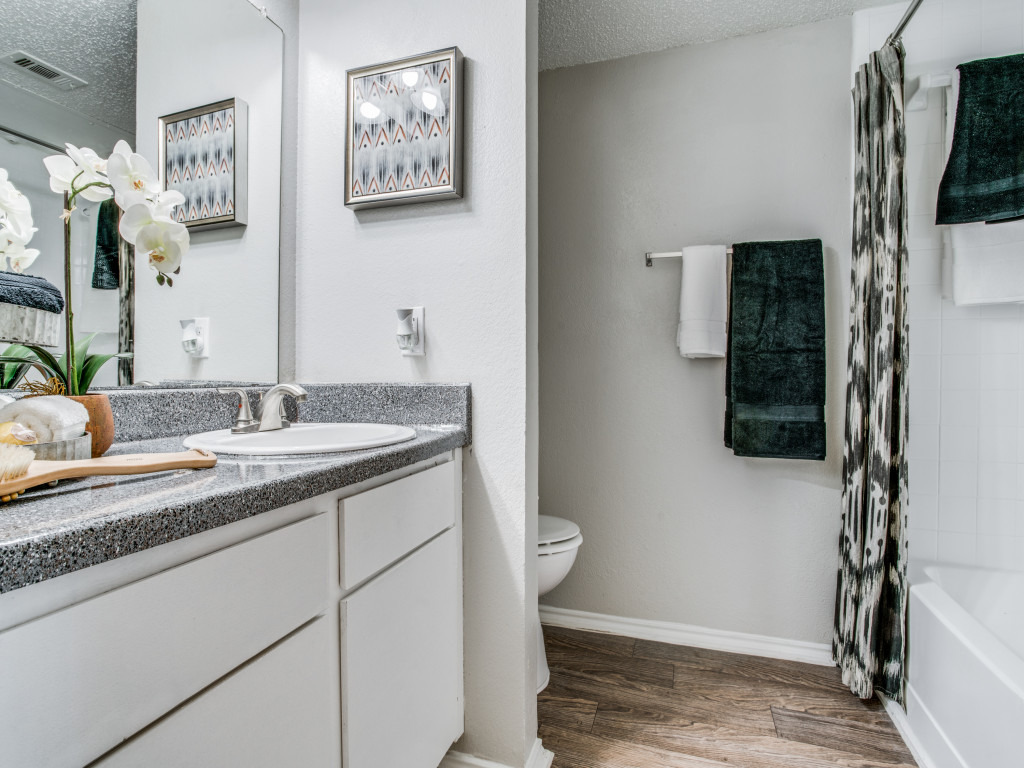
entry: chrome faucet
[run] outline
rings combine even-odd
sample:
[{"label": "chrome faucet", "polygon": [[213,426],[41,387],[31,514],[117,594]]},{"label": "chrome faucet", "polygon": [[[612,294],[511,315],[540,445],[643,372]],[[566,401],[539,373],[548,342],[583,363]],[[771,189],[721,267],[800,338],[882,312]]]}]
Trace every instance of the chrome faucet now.
[{"label": "chrome faucet", "polygon": [[242,434],[256,432],[260,425],[258,420],[254,418],[249,403],[248,396],[244,389],[238,388],[218,388],[218,392],[224,394],[237,394],[240,398],[240,402],[235,422],[231,429],[231,434]]},{"label": "chrome faucet", "polygon": [[274,386],[263,395],[259,408],[259,418],[258,431],[262,432],[290,427],[290,422],[285,418],[283,398],[287,395],[292,396],[297,404],[303,402],[307,399],[307,392],[299,385],[292,383],[282,383]]}]

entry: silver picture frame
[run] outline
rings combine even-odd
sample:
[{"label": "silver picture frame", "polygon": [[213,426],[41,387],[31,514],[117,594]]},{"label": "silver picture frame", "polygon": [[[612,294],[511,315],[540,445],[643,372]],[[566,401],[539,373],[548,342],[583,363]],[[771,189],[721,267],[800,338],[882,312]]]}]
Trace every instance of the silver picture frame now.
[{"label": "silver picture frame", "polygon": [[231,98],[158,118],[158,171],[162,190],[176,189],[186,195],[185,203],[177,207],[172,215],[191,229],[208,229],[246,225],[248,214],[248,106],[243,99]]},{"label": "silver picture frame", "polygon": [[456,46],[389,62],[347,71],[344,204],[354,210],[463,197],[462,140],[463,100],[463,55]]}]

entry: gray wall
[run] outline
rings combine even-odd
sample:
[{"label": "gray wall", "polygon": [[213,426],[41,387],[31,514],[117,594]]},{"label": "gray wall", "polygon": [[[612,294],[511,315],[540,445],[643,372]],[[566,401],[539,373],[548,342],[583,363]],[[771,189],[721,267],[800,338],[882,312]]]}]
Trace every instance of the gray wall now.
[{"label": "gray wall", "polygon": [[[818,642],[830,640],[840,508],[851,202],[850,17],[741,38],[542,73],[540,92],[540,255],[541,441],[540,512],[570,518],[581,525],[584,541],[574,572],[543,602],[566,608]],[[643,267],[643,251],[678,250],[684,245],[818,237],[825,241],[828,355],[828,460],[821,462],[742,459],[722,446],[724,360],[683,360],[674,345],[681,269],[678,259]]]}]

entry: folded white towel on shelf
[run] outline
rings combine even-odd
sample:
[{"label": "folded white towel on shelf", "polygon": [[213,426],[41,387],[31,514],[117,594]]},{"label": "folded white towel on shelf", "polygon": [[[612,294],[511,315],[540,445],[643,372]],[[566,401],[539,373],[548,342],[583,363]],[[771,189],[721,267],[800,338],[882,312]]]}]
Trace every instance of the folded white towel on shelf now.
[{"label": "folded white towel on shelf", "polygon": [[87,409],[78,402],[62,396],[40,396],[23,398],[0,408],[0,423],[14,421],[35,432],[40,443],[60,441],[80,437],[84,432],[88,417]]},{"label": "folded white towel on shelf", "polygon": [[682,275],[677,342],[681,356],[689,358],[724,358],[726,353],[727,333],[727,250],[725,245],[686,246],[682,250]]},{"label": "folded white towel on shelf", "polygon": [[944,235],[943,271],[944,285],[943,294],[957,305],[970,305],[1024,302],[1024,221],[1012,221],[995,224],[976,223],[950,225]]}]

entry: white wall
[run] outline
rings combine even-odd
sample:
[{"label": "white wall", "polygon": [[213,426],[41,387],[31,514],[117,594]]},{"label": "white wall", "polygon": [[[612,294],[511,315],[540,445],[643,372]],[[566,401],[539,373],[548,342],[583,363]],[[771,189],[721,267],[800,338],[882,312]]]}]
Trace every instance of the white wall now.
[{"label": "white wall", "polygon": [[[301,14],[298,267],[297,271],[297,376],[301,381],[469,381],[473,389],[473,446],[464,463],[466,734],[458,748],[509,765],[523,765],[536,733],[535,696],[529,683],[534,672],[535,575],[535,505],[529,500],[527,304],[530,214],[527,201],[534,174],[528,167],[527,136],[530,120],[527,49],[536,2],[478,3],[471,0],[444,0],[427,6],[394,0],[365,4],[303,0]],[[458,44],[465,56],[465,199],[354,212],[343,207],[343,187],[346,69],[381,62]],[[425,306],[427,357],[403,358],[395,347],[396,307]]]},{"label": "white wall", "polygon": [[[242,98],[249,106],[248,183],[249,225],[191,233],[192,243],[173,288],[159,287],[145,260],[138,261],[136,276],[136,379],[195,378],[276,381],[278,346],[278,278],[283,46],[282,33],[245,0],[181,0],[172,4],[156,0],[140,0],[138,11],[139,37],[137,91],[137,150],[155,164],[157,156],[157,117],[232,97]],[[182,352],[180,319],[199,316],[211,318],[211,357],[197,361]],[[168,41],[186,41],[191,55],[168,57]]]},{"label": "white wall", "polygon": [[[850,243],[851,100],[849,90],[851,19],[845,18],[741,38],[542,73],[540,119],[541,465],[540,512],[576,520],[585,538],[576,567],[545,602],[559,607],[820,642],[831,637],[840,507]],[[826,463],[739,458],[723,446],[724,360],[682,360],[675,346],[681,264],[669,259],[645,269],[643,252],[679,250],[682,245],[818,237],[824,241],[826,272],[828,458]]]},{"label": "white wall", "polygon": [[[1024,570],[1024,308],[1016,304],[960,307],[941,297],[941,228],[933,225],[938,186],[945,163],[942,126],[945,105],[942,90],[931,91],[928,111],[907,114],[910,221],[910,317],[911,323],[909,484],[911,493],[909,519],[911,557]],[[1024,52],[1024,0],[927,0],[904,35],[907,79],[926,73],[952,71],[957,64],[974,59]],[[854,67],[880,46],[906,7],[905,3],[856,13]]]}]

